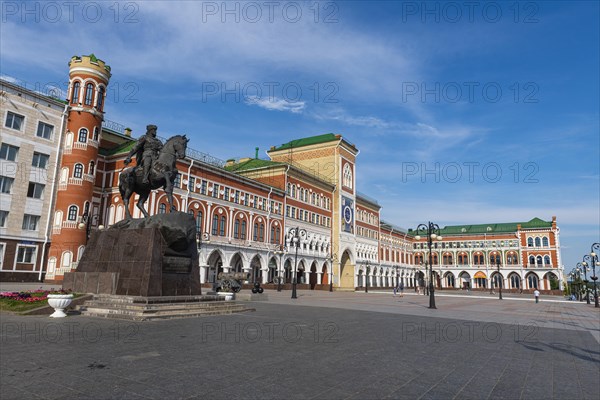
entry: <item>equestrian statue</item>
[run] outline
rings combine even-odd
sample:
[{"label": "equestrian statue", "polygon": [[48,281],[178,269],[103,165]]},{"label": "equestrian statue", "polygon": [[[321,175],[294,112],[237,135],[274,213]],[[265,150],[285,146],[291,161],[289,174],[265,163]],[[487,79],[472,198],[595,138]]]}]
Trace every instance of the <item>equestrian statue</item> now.
[{"label": "equestrian statue", "polygon": [[146,218],[150,217],[144,206],[151,191],[162,187],[167,195],[170,211],[174,211],[173,198],[173,184],[177,175],[176,161],[185,158],[188,140],[185,135],[177,135],[168,139],[164,145],[156,136],[157,130],[157,125],[148,125],[146,134],[140,138],[125,159],[125,166],[131,163],[131,156],[136,155],[136,166],[126,168],[119,174],[119,190],[124,203],[127,220],[132,218],[129,208],[129,201],[134,192],[139,195],[137,206]]}]

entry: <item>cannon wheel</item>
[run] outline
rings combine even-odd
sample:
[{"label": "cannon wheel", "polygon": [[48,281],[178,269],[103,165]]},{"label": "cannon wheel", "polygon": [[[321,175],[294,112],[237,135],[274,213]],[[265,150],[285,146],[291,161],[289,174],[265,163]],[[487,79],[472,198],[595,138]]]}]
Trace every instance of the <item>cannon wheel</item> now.
[{"label": "cannon wheel", "polygon": [[232,287],[232,289],[234,293],[238,293],[241,289],[241,287],[239,286],[237,287]]}]

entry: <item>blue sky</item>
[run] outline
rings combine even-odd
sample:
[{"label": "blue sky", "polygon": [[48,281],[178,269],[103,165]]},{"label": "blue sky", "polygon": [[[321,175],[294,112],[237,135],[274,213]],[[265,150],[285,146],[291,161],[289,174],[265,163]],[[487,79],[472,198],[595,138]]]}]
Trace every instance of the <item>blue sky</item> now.
[{"label": "blue sky", "polygon": [[302,137],[332,132],[341,134],[360,149],[357,165],[357,189],[381,202],[383,220],[408,228],[430,220],[442,225],[525,221],[537,217],[547,220],[556,214],[560,228],[563,262],[568,272],[600,237],[599,2],[324,2],[211,2],[175,1],[111,2],[24,2],[1,2],[0,74],[39,88],[56,85],[65,89],[70,56],[93,53],[111,66],[113,74],[106,110],[108,119],[131,127],[137,137],[148,123],[158,124],[160,136],[185,133],[192,138],[191,147],[222,159],[252,156],[258,146],[262,158],[269,147]]}]

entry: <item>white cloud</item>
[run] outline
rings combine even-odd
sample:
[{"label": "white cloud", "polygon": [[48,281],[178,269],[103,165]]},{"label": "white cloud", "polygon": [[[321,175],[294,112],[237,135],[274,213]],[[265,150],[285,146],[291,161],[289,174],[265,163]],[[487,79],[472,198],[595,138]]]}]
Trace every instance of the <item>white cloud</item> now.
[{"label": "white cloud", "polygon": [[19,84],[19,80],[16,78],[8,75],[0,74],[0,79],[1,79],[10,83],[17,84]]},{"label": "white cloud", "polygon": [[294,113],[302,113],[305,107],[305,101],[290,101],[275,97],[263,98],[256,96],[249,96],[246,100],[246,104],[251,105],[255,105],[268,110],[273,111],[288,111]]}]

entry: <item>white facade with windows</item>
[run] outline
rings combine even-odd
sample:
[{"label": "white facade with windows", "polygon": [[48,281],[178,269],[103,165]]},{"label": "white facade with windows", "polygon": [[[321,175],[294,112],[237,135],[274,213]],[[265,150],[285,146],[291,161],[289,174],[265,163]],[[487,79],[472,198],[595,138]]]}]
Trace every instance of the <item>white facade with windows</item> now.
[{"label": "white facade with windows", "polygon": [[57,173],[60,132],[63,122],[64,103],[12,83],[0,79],[0,240],[0,279],[4,280],[31,280],[31,276],[41,277],[42,261],[49,241],[50,215],[53,199],[53,184]]}]

